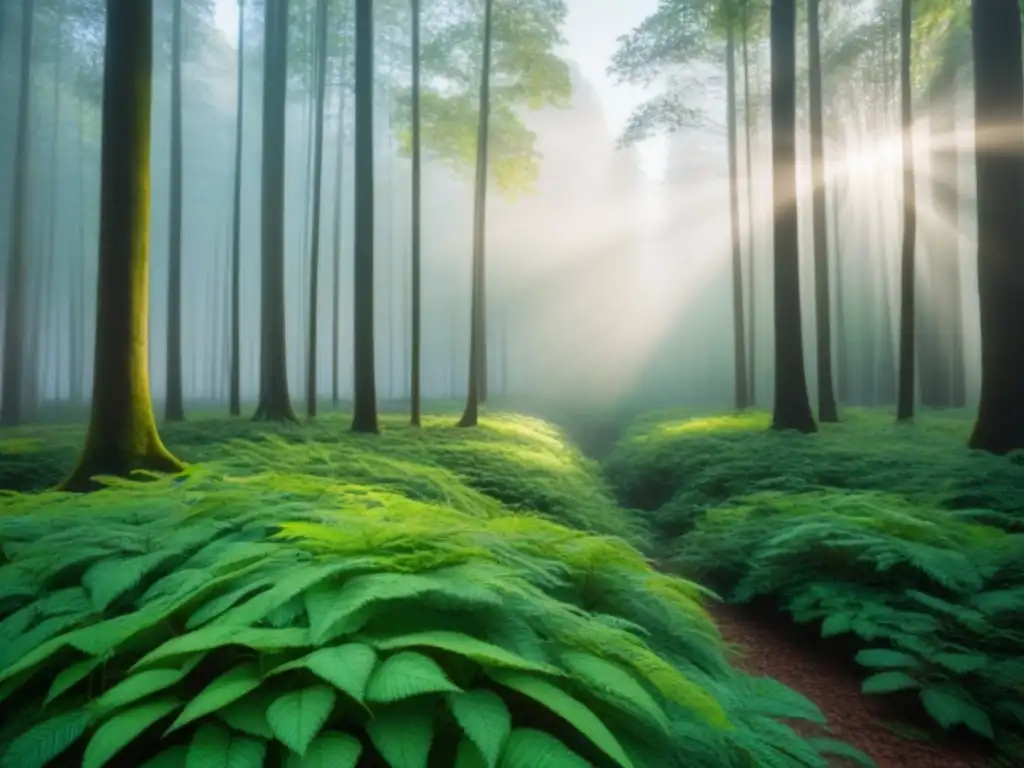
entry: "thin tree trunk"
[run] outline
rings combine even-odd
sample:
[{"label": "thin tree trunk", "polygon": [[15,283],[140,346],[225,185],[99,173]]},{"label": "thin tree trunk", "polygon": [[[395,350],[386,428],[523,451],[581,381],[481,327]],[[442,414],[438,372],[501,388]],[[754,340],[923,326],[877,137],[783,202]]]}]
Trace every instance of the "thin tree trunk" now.
[{"label": "thin tree trunk", "polygon": [[317,27],[316,123],[314,143],[314,153],[313,206],[310,257],[309,317],[306,382],[307,408],[307,418],[315,418],[317,410],[317,363],[317,347],[320,229],[322,189],[323,143],[326,84],[328,0],[317,0]]},{"label": "thin tree trunk", "polygon": [[244,0],[238,0],[237,62],[236,66],[237,76],[235,144],[231,246],[230,319],[229,412],[232,417],[240,415],[240,253],[241,221],[241,183],[243,152],[244,80],[245,57],[244,52]]},{"label": "thin tree trunk", "polygon": [[181,299],[182,176],[182,0],[173,0],[173,21],[171,63],[171,106],[170,188],[169,241],[169,258],[167,292],[167,331],[165,417],[166,421],[179,421],[184,419],[182,361]]},{"label": "thin tree trunk", "polygon": [[23,401],[26,318],[25,300],[27,281],[26,259],[29,191],[29,127],[31,87],[30,71],[34,20],[34,0],[22,0],[21,50],[19,82],[19,95],[11,211],[4,328],[3,369],[0,381],[0,426],[15,426],[23,419]]},{"label": "thin tree trunk", "polygon": [[812,205],[814,252],[814,264],[818,407],[818,420],[827,423],[838,422],[833,380],[831,338],[831,319],[827,225],[827,202],[825,172],[819,13],[819,0],[807,0],[808,32],[810,116],[810,135],[812,166]]},{"label": "thin tree trunk", "polygon": [[418,427],[421,422],[421,314],[422,310],[421,299],[421,135],[420,112],[421,90],[420,37],[420,0],[411,0],[412,28],[412,182],[411,209],[411,311],[411,366],[410,394],[411,424]]},{"label": "thin tree trunk", "polygon": [[61,489],[72,491],[92,490],[96,485],[91,478],[99,474],[125,476],[136,470],[179,472],[183,465],[165,449],[158,434],[151,404],[147,366],[149,168],[152,55],[152,0],[107,0],[107,23],[104,74],[102,144],[102,172],[96,343],[90,422],[81,459]]},{"label": "thin tree trunk", "polygon": [[749,32],[749,21],[745,16],[742,31],[742,44],[744,92],[746,183],[748,218],[747,246],[748,258],[748,291],[749,295],[747,345],[748,353],[748,403],[752,406],[756,404],[756,308],[755,241],[754,232],[755,224],[753,187],[752,154],[753,113],[750,89],[749,56],[748,44]]},{"label": "thin tree trunk", "polygon": [[84,102],[79,97],[77,115],[77,153],[78,157],[77,234],[78,242],[81,249],[73,263],[72,278],[69,283],[69,294],[68,299],[70,308],[68,329],[69,337],[69,399],[73,405],[78,405],[83,399],[83,379],[82,360],[84,352],[81,336],[84,316],[84,285],[86,281],[85,240],[85,153],[84,130]]},{"label": "thin tree trunk", "polygon": [[288,388],[286,340],[284,245],[284,186],[286,127],[288,14],[288,0],[267,0],[265,26],[262,171],[261,348],[260,399],[254,418],[258,420],[297,421],[291,405]]},{"label": "thin tree trunk", "polygon": [[798,219],[796,180],[796,0],[773,0],[771,7],[771,88],[774,236],[775,391],[775,400],[772,426],[776,429],[791,429],[809,433],[817,430],[808,399],[803,350],[800,293]]},{"label": "thin tree trunk", "polygon": [[333,255],[332,342],[332,405],[337,408],[339,400],[340,304],[341,246],[343,188],[344,176],[345,136],[344,126],[347,88],[345,76],[347,61],[347,37],[343,37],[341,42],[338,128],[337,137],[337,151],[334,188],[335,192],[332,241]]},{"label": "thin tree trunk", "polygon": [[466,406],[458,426],[477,426],[479,405],[485,400],[486,386],[485,270],[485,254],[486,194],[490,99],[490,78],[492,38],[493,0],[485,0],[483,46],[479,108],[473,228],[473,246],[469,376]]},{"label": "thin tree trunk", "polygon": [[978,226],[978,274],[981,326],[982,381],[979,411],[969,443],[970,447],[1001,455],[1024,447],[1024,261],[1020,246],[1024,239],[1024,222],[1019,205],[1024,196],[1024,78],[1021,67],[1022,53],[1020,7],[1017,0],[972,0],[975,106],[975,137]]},{"label": "thin tree trunk", "polygon": [[843,251],[841,235],[841,222],[839,212],[847,197],[846,180],[841,180],[837,185],[831,208],[833,220],[835,271],[836,324],[837,380],[837,394],[839,402],[848,404],[850,393],[850,371],[845,302],[845,281]]},{"label": "thin tree trunk", "polygon": [[354,301],[354,398],[352,431],[364,433],[379,433],[377,408],[374,350],[374,208],[373,101],[373,49],[374,45],[373,0],[355,0],[355,194]]},{"label": "thin tree trunk", "polygon": [[730,236],[732,263],[734,362],[734,407],[738,410],[744,410],[748,405],[745,336],[743,279],[739,210],[738,177],[738,145],[735,49],[735,26],[730,24],[727,35],[726,56],[728,148],[730,219]]},{"label": "thin tree trunk", "polygon": [[911,0],[901,0],[901,52],[900,56],[901,84],[901,121],[903,168],[903,234],[901,256],[901,283],[899,376],[897,414],[897,421],[909,421],[914,417],[915,397],[915,260],[916,214],[915,173],[913,155],[911,73],[911,47],[912,19]]}]

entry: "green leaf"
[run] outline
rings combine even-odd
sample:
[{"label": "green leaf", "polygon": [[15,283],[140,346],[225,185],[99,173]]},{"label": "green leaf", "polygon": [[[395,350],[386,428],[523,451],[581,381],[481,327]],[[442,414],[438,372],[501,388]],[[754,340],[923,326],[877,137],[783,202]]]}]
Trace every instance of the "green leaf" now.
[{"label": "green leaf", "polygon": [[0,763],[1,768],[40,768],[63,753],[82,736],[92,721],[92,715],[87,710],[77,710],[58,715],[34,726],[19,736],[11,742]]},{"label": "green leaf", "polygon": [[542,731],[524,728],[519,728],[512,731],[508,739],[498,768],[591,768],[590,763],[573,752],[555,737]]},{"label": "green leaf", "polygon": [[841,612],[831,614],[825,618],[821,626],[820,634],[822,638],[827,638],[839,635],[850,631],[851,627],[851,615]]},{"label": "green leaf", "polygon": [[883,694],[903,690],[919,688],[921,683],[903,672],[895,671],[886,671],[869,676],[862,682],[861,691],[866,694]]},{"label": "green leaf", "polygon": [[297,754],[304,755],[308,747],[326,722],[336,702],[336,694],[332,688],[322,685],[315,685],[281,695],[267,709],[267,720],[276,738]]},{"label": "green leaf", "polygon": [[488,764],[477,746],[465,734],[460,740],[457,751],[454,768],[488,768]]},{"label": "green leaf", "polygon": [[427,768],[433,737],[433,702],[419,701],[385,708],[366,724],[366,729],[375,747],[392,768]]},{"label": "green leaf", "polygon": [[972,702],[963,697],[954,689],[930,688],[921,691],[919,695],[926,712],[945,730],[957,725],[963,725],[978,734],[990,740],[994,738],[993,728],[989,716]]},{"label": "green leaf", "polygon": [[865,768],[877,768],[876,764],[872,758],[849,744],[835,739],[820,737],[807,739],[810,745],[820,753],[824,755],[834,755],[848,762],[853,762]]},{"label": "green leaf", "polygon": [[259,689],[220,710],[216,713],[224,722],[232,728],[246,734],[268,740],[274,737],[266,718],[266,712],[274,697],[270,692],[263,689]]},{"label": "green leaf", "polygon": [[308,633],[304,628],[297,627],[285,628],[255,628],[230,625],[212,624],[173,638],[165,642],[137,662],[131,669],[134,670],[174,656],[194,653],[231,645],[240,645],[261,651],[272,651],[293,648],[301,648],[310,645]]},{"label": "green leaf", "polygon": [[297,660],[282,665],[269,672],[268,676],[274,675],[300,668],[306,668],[323,680],[334,686],[359,703],[363,703],[367,684],[377,662],[377,654],[371,646],[359,643],[352,643],[343,645],[319,649]]},{"label": "green leaf", "polygon": [[405,651],[392,655],[375,669],[367,684],[366,701],[387,703],[427,693],[456,692],[462,691],[447,676],[440,666],[432,659],[418,652]]},{"label": "green leaf", "polygon": [[962,675],[977,671],[988,665],[993,660],[988,655],[981,653],[938,653],[931,657],[932,661],[950,670]]},{"label": "green leaf", "polygon": [[[270,612],[294,597],[303,593],[327,579],[351,570],[354,565],[349,562],[299,566],[291,568],[283,575],[271,589],[256,595],[245,602],[232,608],[215,619],[216,625],[252,625],[264,619]],[[317,637],[315,631],[312,636]]]},{"label": "green leaf", "polygon": [[201,726],[194,735],[188,747],[186,768],[262,768],[267,749],[266,742],[235,733],[220,725],[207,723]]},{"label": "green leaf", "polygon": [[495,767],[505,741],[511,730],[511,714],[502,699],[494,692],[482,689],[451,694],[447,697],[450,709],[467,736],[476,746],[485,760],[487,768]]},{"label": "green leaf", "polygon": [[289,753],[285,762],[285,768],[355,768],[358,763],[362,750],[362,744],[351,735],[343,733],[326,732],[319,735],[309,746],[304,756],[300,756],[294,753]]},{"label": "green leaf", "polygon": [[909,654],[894,650],[876,648],[861,650],[855,657],[856,662],[864,666],[874,668],[904,667],[913,668],[920,666],[918,660]]},{"label": "green leaf", "polygon": [[258,687],[262,681],[258,663],[250,662],[238,666],[216,678],[189,702],[183,711],[167,730],[169,733],[199,718],[222,709]]},{"label": "green leaf", "polygon": [[104,662],[104,658],[92,657],[63,668],[55,677],[44,702],[44,707],[85,678],[98,666]]},{"label": "green leaf", "polygon": [[643,720],[656,726],[667,733],[669,729],[669,722],[662,708],[633,675],[611,662],[591,654],[576,652],[569,652],[561,654],[561,660],[576,679],[586,684],[588,690],[603,700]]},{"label": "green leaf", "polygon": [[123,680],[101,696],[91,705],[96,713],[101,716],[152,694],[166,689],[178,683],[186,675],[183,669],[154,669],[135,674]]},{"label": "green leaf", "polygon": [[140,584],[147,574],[178,553],[172,550],[165,550],[154,553],[124,558],[107,558],[92,565],[83,575],[82,582],[89,592],[96,611],[103,611],[119,597]]},{"label": "green leaf", "polygon": [[543,679],[526,674],[501,670],[491,670],[487,672],[495,681],[536,701],[565,720],[623,768],[633,768],[632,763],[613,734],[595,714],[583,704],[565,692]]},{"label": "green leaf", "polygon": [[179,745],[165,750],[160,753],[143,764],[142,768],[185,768],[187,761],[187,756],[188,750],[187,746]]},{"label": "green leaf", "polygon": [[155,723],[167,716],[182,705],[178,700],[169,698],[158,698],[117,713],[96,730],[86,747],[81,768],[101,768],[123,749]]},{"label": "green leaf", "polygon": [[263,578],[248,583],[230,592],[214,597],[200,607],[191,615],[186,623],[186,629],[194,629],[216,618],[245,598],[273,583],[270,578]]},{"label": "green leaf", "polygon": [[380,650],[392,650],[420,646],[430,647],[450,652],[470,659],[482,665],[495,666],[554,675],[562,675],[561,670],[554,666],[533,661],[491,643],[457,632],[437,630],[410,634],[370,641]]}]

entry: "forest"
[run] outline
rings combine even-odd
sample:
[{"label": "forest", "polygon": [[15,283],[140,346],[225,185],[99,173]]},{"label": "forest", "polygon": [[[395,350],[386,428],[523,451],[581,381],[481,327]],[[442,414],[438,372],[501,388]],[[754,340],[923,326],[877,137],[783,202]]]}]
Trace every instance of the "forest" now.
[{"label": "forest", "polygon": [[1024,9],[1015,0],[0,0],[0,768],[831,768],[1012,768],[1024,763]]}]

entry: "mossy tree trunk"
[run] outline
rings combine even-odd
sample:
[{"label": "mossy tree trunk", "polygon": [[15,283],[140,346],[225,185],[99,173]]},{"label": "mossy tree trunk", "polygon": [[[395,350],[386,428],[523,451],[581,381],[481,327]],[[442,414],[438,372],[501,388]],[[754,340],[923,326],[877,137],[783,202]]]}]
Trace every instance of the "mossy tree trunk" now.
[{"label": "mossy tree trunk", "polygon": [[912,420],[914,414],[916,393],[915,386],[915,351],[916,329],[915,287],[916,203],[913,145],[911,64],[912,22],[911,0],[901,0],[900,40],[901,125],[902,145],[902,200],[903,230],[901,256],[900,315],[897,420],[903,422]]},{"label": "mossy tree trunk", "polygon": [[244,0],[239,0],[238,12],[236,110],[234,170],[232,213],[230,325],[229,378],[229,413],[233,416],[240,416],[240,262],[241,210],[241,181],[243,150],[244,70],[245,66],[244,47],[244,31],[245,23]]},{"label": "mossy tree trunk", "polygon": [[421,94],[420,37],[421,25],[420,0],[411,0],[412,41],[411,46],[412,90],[412,170],[411,211],[411,316],[410,417],[412,426],[419,426],[421,422],[421,273],[421,139],[420,106]]},{"label": "mossy tree trunk", "polygon": [[171,60],[171,92],[170,169],[169,252],[167,294],[167,331],[165,417],[166,421],[179,421],[184,419],[182,367],[181,301],[182,257],[182,87],[182,0],[173,0]]},{"label": "mossy tree trunk", "polygon": [[477,426],[479,406],[486,398],[486,387],[485,266],[485,240],[487,169],[490,105],[490,80],[493,22],[493,0],[485,0],[483,43],[477,143],[476,172],[474,192],[472,271],[469,373],[467,400],[464,412],[457,425],[464,427]]},{"label": "mossy tree trunk", "polygon": [[23,397],[25,381],[25,363],[27,271],[26,251],[28,247],[27,226],[29,194],[29,132],[31,85],[31,57],[34,21],[34,0],[22,0],[21,47],[18,108],[8,257],[3,350],[3,369],[0,381],[0,426],[11,426],[19,424],[23,416]]},{"label": "mossy tree trunk", "polygon": [[290,401],[287,378],[285,302],[284,239],[284,175],[285,165],[288,17],[288,0],[267,0],[265,10],[264,86],[263,111],[262,185],[261,322],[261,358],[260,399],[254,418],[258,420],[279,421],[297,421]]},{"label": "mossy tree trunk", "polygon": [[374,248],[373,87],[373,51],[374,41],[372,0],[355,0],[355,170],[354,321],[354,397],[352,431],[364,433],[375,433],[379,431],[377,409],[374,345]]},{"label": "mossy tree trunk", "polygon": [[810,137],[812,165],[812,205],[814,262],[817,390],[819,420],[826,423],[838,421],[832,370],[831,317],[831,306],[827,225],[827,198],[824,150],[819,0],[808,0],[807,11],[808,33],[808,71],[810,106]]},{"label": "mossy tree trunk", "polygon": [[972,0],[975,106],[975,137],[978,225],[978,272],[982,350],[982,382],[979,412],[969,443],[970,447],[1000,454],[1024,448],[1024,263],[1024,219],[1021,215],[1021,201],[1024,197],[1024,79],[1021,66],[1022,48],[1019,0]]},{"label": "mossy tree trunk", "polygon": [[748,407],[747,357],[745,343],[744,301],[738,181],[738,142],[737,109],[735,23],[730,22],[727,33],[726,54],[727,106],[730,230],[733,305],[734,379],[734,407],[740,411]]},{"label": "mossy tree trunk", "polygon": [[178,472],[183,466],[163,445],[157,431],[150,396],[148,372],[149,174],[152,53],[152,0],[108,0],[104,76],[101,165],[101,202],[95,357],[90,421],[81,458],[61,489],[75,491],[95,489],[95,475],[129,476],[135,470]]},{"label": "mossy tree trunk", "polygon": [[809,433],[817,430],[810,406],[807,391],[803,350],[800,293],[798,221],[796,179],[796,13],[795,0],[772,0],[770,16],[771,40],[771,96],[774,231],[775,398],[772,427],[776,429],[796,430]]}]

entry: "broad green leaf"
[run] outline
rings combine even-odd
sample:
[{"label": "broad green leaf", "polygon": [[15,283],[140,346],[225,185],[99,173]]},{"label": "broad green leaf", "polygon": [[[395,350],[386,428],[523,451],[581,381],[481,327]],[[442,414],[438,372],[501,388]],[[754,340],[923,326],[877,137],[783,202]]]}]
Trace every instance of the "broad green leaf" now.
[{"label": "broad green leaf", "polygon": [[409,634],[371,641],[379,650],[393,650],[419,646],[435,648],[463,656],[483,665],[503,667],[554,675],[562,675],[561,670],[554,666],[533,661],[491,643],[457,632],[439,630]]},{"label": "broad green leaf", "polygon": [[182,669],[154,669],[137,673],[128,677],[100,696],[92,705],[94,711],[100,716],[157,692],[164,690],[176,684],[186,675]]},{"label": "broad green leaf", "polygon": [[167,716],[182,705],[178,700],[169,698],[158,698],[119,712],[105,722],[95,731],[86,747],[81,768],[102,768],[123,749],[155,723]]},{"label": "broad green leaf", "polygon": [[994,738],[992,723],[988,715],[975,704],[962,696],[954,689],[930,688],[921,691],[919,695],[926,712],[945,730],[957,725],[963,725],[978,734],[990,740]]},{"label": "broad green leaf", "polygon": [[498,768],[591,768],[590,763],[576,754],[555,737],[542,731],[524,728],[513,729],[509,736]]},{"label": "broad green leaf", "polygon": [[494,692],[482,688],[448,695],[447,699],[453,715],[467,736],[476,746],[485,760],[487,768],[495,767],[505,741],[511,730],[511,714],[502,699]]},{"label": "broad green leaf", "polygon": [[208,723],[200,726],[189,743],[185,768],[262,768],[267,750],[266,742],[233,732],[223,726]]},{"label": "broad green leaf", "polygon": [[536,701],[565,720],[623,768],[633,768],[632,763],[614,736],[597,716],[582,703],[544,679],[521,673],[495,669],[487,672],[495,681]]},{"label": "broad green leaf", "polygon": [[464,735],[460,740],[457,751],[454,768],[488,768],[488,764],[479,749],[469,737]]},{"label": "broad green leaf", "polygon": [[44,702],[44,706],[49,703],[87,677],[97,667],[105,661],[102,657],[92,657],[63,668],[55,677]]},{"label": "broad green leaf", "polygon": [[282,665],[269,672],[268,676],[274,675],[300,668],[308,669],[324,681],[331,684],[358,702],[363,703],[368,681],[377,663],[377,654],[371,646],[359,643],[352,643],[343,645],[319,649],[297,660]]},{"label": "broad green leaf", "polygon": [[172,550],[163,550],[154,553],[130,557],[107,558],[92,565],[82,577],[82,583],[89,591],[94,607],[99,611],[103,611],[119,597],[140,584],[147,574],[178,553]]},{"label": "broad green leaf", "polygon": [[288,570],[271,589],[256,595],[240,605],[235,606],[219,616],[214,620],[217,625],[252,625],[262,620],[272,611],[292,598],[301,594],[329,578],[344,573],[353,567],[349,562],[297,566]]},{"label": "broad green leaf", "polygon": [[304,628],[296,627],[279,629],[275,628],[255,628],[230,625],[212,624],[168,640],[141,659],[131,669],[136,670],[167,658],[209,650],[230,645],[240,645],[261,651],[270,651],[309,646],[308,632]]},{"label": "broad green leaf", "polygon": [[160,753],[143,764],[142,768],[185,768],[187,759],[188,747],[183,745],[178,745],[165,750]]},{"label": "broad green leaf", "polygon": [[273,738],[273,733],[267,721],[266,714],[268,708],[274,697],[268,690],[260,689],[236,701],[217,712],[217,716],[232,728],[246,734],[268,740]]},{"label": "broad green leaf", "polygon": [[336,693],[332,688],[322,685],[316,685],[280,695],[267,709],[267,720],[276,738],[297,754],[304,755],[308,747],[326,722],[336,702]]},{"label": "broad green leaf", "polygon": [[903,667],[914,668],[919,666],[917,659],[909,654],[894,650],[877,648],[858,651],[855,659],[857,663],[867,667],[876,668]]},{"label": "broad green leaf", "polygon": [[392,768],[427,768],[434,733],[433,728],[433,702],[420,701],[387,707],[377,713],[373,719],[367,722],[366,729],[375,747]]},{"label": "broad green leaf", "polygon": [[309,746],[304,756],[293,753],[289,753],[285,761],[285,768],[355,768],[359,760],[362,750],[362,744],[351,735],[343,733],[327,732],[317,736]]},{"label": "broad green leaf", "polygon": [[566,652],[561,655],[562,662],[576,679],[585,683],[589,691],[598,697],[658,727],[667,733],[669,728],[669,722],[661,706],[643,687],[634,676],[615,664],[599,657],[581,652]]},{"label": "broad green leaf", "polygon": [[993,659],[984,653],[936,653],[931,660],[940,665],[961,675],[976,671],[988,665]]},{"label": "broad green leaf", "polygon": [[262,683],[258,663],[248,662],[238,666],[216,678],[192,699],[188,703],[183,711],[168,729],[169,733],[199,718],[223,708],[257,688]]},{"label": "broad green leaf", "polygon": [[268,578],[262,578],[245,584],[238,588],[227,593],[214,597],[200,607],[191,615],[186,623],[186,629],[194,629],[216,618],[232,607],[244,598],[272,584],[272,580]]},{"label": "broad green leaf", "polygon": [[427,693],[452,692],[462,691],[447,676],[440,666],[431,658],[415,652],[403,651],[388,658],[375,669],[367,684],[366,701],[387,703]]},{"label": "broad green leaf", "polygon": [[86,710],[77,710],[61,714],[35,725],[12,741],[3,756],[0,768],[40,768],[62,754],[82,736],[92,721],[92,715]]},{"label": "broad green leaf", "polygon": [[869,676],[862,682],[861,691],[866,694],[883,694],[920,687],[920,683],[905,673],[897,671],[886,671]]}]

